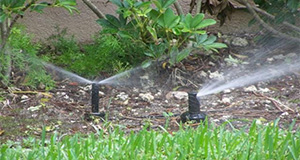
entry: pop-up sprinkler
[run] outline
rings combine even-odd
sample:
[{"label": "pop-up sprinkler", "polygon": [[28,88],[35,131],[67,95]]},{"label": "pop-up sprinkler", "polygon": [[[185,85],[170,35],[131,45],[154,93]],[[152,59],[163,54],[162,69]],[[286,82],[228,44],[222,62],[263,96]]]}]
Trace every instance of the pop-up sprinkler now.
[{"label": "pop-up sprinkler", "polygon": [[104,112],[100,113],[99,110],[99,84],[95,83],[92,83],[91,99],[92,111],[91,115],[95,116],[104,117],[105,117],[105,113]]},{"label": "pop-up sprinkler", "polygon": [[192,93],[188,93],[188,102],[189,108],[188,106],[188,111],[182,114],[181,115],[180,117],[182,122],[184,123],[188,121],[196,121],[198,123],[205,120],[206,116],[205,113],[201,112],[200,109],[200,103],[198,99],[197,98],[197,93],[193,92]]}]

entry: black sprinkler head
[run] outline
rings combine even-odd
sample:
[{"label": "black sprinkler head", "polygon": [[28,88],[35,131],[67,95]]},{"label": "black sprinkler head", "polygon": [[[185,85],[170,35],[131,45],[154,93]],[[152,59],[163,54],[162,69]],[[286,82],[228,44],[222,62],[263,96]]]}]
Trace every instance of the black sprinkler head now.
[{"label": "black sprinkler head", "polygon": [[92,86],[91,97],[92,97],[91,99],[92,111],[91,115],[95,116],[99,116],[104,118],[105,117],[105,113],[104,112],[100,113],[99,110],[99,84],[95,83],[93,83]]},{"label": "black sprinkler head", "polygon": [[188,93],[188,102],[189,108],[188,106],[188,111],[182,114],[181,115],[180,117],[182,122],[184,123],[188,121],[196,121],[198,123],[205,120],[206,116],[206,114],[200,111],[200,103],[198,99],[197,98],[197,93],[193,92],[192,93]]}]

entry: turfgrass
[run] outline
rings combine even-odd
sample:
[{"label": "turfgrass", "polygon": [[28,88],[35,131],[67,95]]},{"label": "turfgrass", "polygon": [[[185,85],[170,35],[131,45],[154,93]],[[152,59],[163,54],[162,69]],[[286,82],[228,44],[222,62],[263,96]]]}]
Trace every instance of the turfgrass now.
[{"label": "turfgrass", "polygon": [[287,129],[281,129],[277,126],[279,119],[267,125],[259,125],[254,121],[251,126],[243,129],[236,129],[232,128],[228,129],[228,125],[225,124],[217,127],[212,125],[205,124],[201,125],[195,129],[190,127],[181,128],[176,132],[170,133],[165,130],[150,130],[146,127],[142,130],[136,133],[132,132],[127,134],[121,129],[117,127],[108,132],[100,131],[96,134],[84,135],[58,136],[58,134],[54,134],[47,140],[45,130],[42,134],[41,139],[35,139],[31,138],[27,139],[20,145],[6,143],[1,145],[0,150],[0,160],[29,159],[77,159],[81,160],[88,159],[169,159],[226,159],[300,159],[300,133],[299,129],[293,130],[293,124]]}]

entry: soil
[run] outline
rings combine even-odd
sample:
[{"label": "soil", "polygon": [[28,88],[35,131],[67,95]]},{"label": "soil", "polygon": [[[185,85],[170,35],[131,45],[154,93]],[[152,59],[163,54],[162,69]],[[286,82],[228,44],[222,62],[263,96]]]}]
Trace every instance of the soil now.
[{"label": "soil", "polygon": [[[219,56],[213,56],[205,54],[197,54],[189,57],[184,61],[176,66],[170,67],[163,62],[159,63],[161,68],[158,74],[159,79],[152,82],[152,86],[145,89],[135,86],[121,86],[101,85],[99,94],[100,98],[100,112],[106,112],[106,117],[91,116],[91,85],[82,85],[72,81],[65,80],[57,81],[56,88],[47,92],[43,90],[37,90],[33,91],[21,86],[13,87],[6,89],[1,89],[0,120],[0,139],[1,143],[9,140],[20,141],[24,138],[32,136],[40,136],[44,126],[48,133],[57,132],[61,134],[89,133],[101,130],[107,131],[115,126],[119,126],[126,131],[139,131],[142,127],[147,126],[156,129],[160,129],[164,128],[170,132],[178,130],[180,115],[186,111],[188,107],[187,92],[197,91],[205,81],[209,80],[208,76],[203,76],[201,70],[208,74],[217,71],[222,72],[227,65],[225,59],[229,54],[241,57],[242,53],[246,56],[250,56],[251,52],[242,52],[254,48],[252,41],[248,36],[249,45],[244,47],[237,47],[231,46],[227,49],[221,50]],[[249,126],[255,119],[257,124],[267,125],[279,118],[279,127],[287,128],[295,120],[295,128],[300,127],[300,80],[298,72],[294,72],[294,74],[282,76],[271,81],[264,82],[260,82],[250,87],[252,90],[247,86],[239,89],[233,89],[203,97],[201,99],[201,111],[207,115],[209,123],[219,125],[226,122],[230,128],[238,128]],[[285,46],[285,48],[278,48],[284,55],[290,53],[285,49],[295,46]],[[190,123],[185,126],[197,126],[197,123]],[[161,84],[164,80],[163,87],[156,84]],[[179,94],[184,96],[173,96]],[[136,74],[135,78],[140,78]],[[272,52],[273,56],[277,54]]]}]

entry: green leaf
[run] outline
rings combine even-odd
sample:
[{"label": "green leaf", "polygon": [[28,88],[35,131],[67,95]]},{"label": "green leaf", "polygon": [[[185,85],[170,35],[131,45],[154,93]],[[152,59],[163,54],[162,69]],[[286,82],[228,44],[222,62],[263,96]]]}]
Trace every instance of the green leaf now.
[{"label": "green leaf", "polygon": [[185,49],[181,51],[177,54],[176,61],[176,63],[178,63],[185,59],[187,57],[188,57],[191,50],[189,49]]},{"label": "green leaf", "polygon": [[119,7],[123,7],[122,2],[121,0],[108,0]]},{"label": "green leaf", "polygon": [[164,14],[160,17],[159,16],[158,23],[158,24],[165,28],[167,28],[171,29],[178,25],[179,21],[180,21],[180,17],[175,15],[173,11],[169,8],[168,8]]},{"label": "green leaf", "polygon": [[175,2],[177,0],[154,0],[153,2],[159,10],[163,10],[167,8]]},{"label": "green leaf", "polygon": [[154,39],[155,40],[157,40],[157,34],[155,28],[148,26],[146,27],[147,29]]},{"label": "green leaf", "polygon": [[193,19],[193,21],[191,23],[192,28],[196,28],[194,29],[200,28],[198,26],[202,21],[204,17],[204,14],[197,14]]},{"label": "green leaf", "polygon": [[159,18],[160,17],[160,13],[156,10],[151,10],[149,13],[149,18],[154,21],[155,24],[156,22]]},{"label": "green leaf", "polygon": [[107,21],[111,24],[116,28],[120,28],[121,27],[120,22],[118,19],[118,18],[115,17],[115,16],[108,14],[106,16]]},{"label": "green leaf", "polygon": [[219,42],[215,43],[214,43],[207,45],[206,46],[210,48],[215,48],[219,49],[223,48],[227,48],[227,45],[223,43],[217,43]]},{"label": "green leaf", "polygon": [[175,35],[181,35],[182,34],[182,30],[176,27],[177,28],[173,28],[172,31]]},{"label": "green leaf", "polygon": [[204,30],[201,30],[197,31],[193,31],[193,32],[201,35],[202,34],[206,34],[206,31]]},{"label": "green leaf", "polygon": [[216,21],[212,19],[203,19],[205,20],[201,21],[202,22],[198,24],[195,28],[199,28],[198,29],[206,27],[210,25],[216,24]]},{"label": "green leaf", "polygon": [[143,2],[139,1],[133,5],[135,6],[133,7],[142,8],[146,8],[150,7],[151,3],[151,1],[149,1]]},{"label": "green leaf", "polygon": [[159,11],[160,10],[162,9],[162,5],[158,0],[154,0],[153,2]]},{"label": "green leaf", "polygon": [[31,7],[31,10],[34,11],[41,13],[43,12],[43,9],[49,6],[49,3],[45,2],[41,2],[41,3],[34,5]]},{"label": "green leaf", "polygon": [[75,6],[76,5],[76,1],[72,0],[60,0],[59,4],[63,6]]},{"label": "green leaf", "polygon": [[132,38],[130,34],[126,31],[120,31],[119,30],[118,35],[123,38],[127,38],[131,39]]},{"label": "green leaf", "polygon": [[207,40],[204,42],[203,41],[203,45],[208,45],[214,43],[216,40],[216,36],[209,36]]},{"label": "green leaf", "polygon": [[6,14],[2,12],[1,14],[0,12],[0,23],[4,22],[6,20],[7,16]]},{"label": "green leaf", "polygon": [[207,40],[208,36],[207,34],[202,34],[204,35],[196,35],[196,40],[197,44],[200,44]]},{"label": "green leaf", "polygon": [[106,28],[117,29],[117,30],[119,29],[121,25],[119,20],[115,17],[112,15],[107,14],[106,17],[106,19],[97,19],[99,20],[95,21],[103,27]]},{"label": "green leaf", "polygon": [[184,26],[188,29],[190,29],[191,28],[191,24],[193,20],[193,18],[191,14],[189,12],[184,19]]}]

